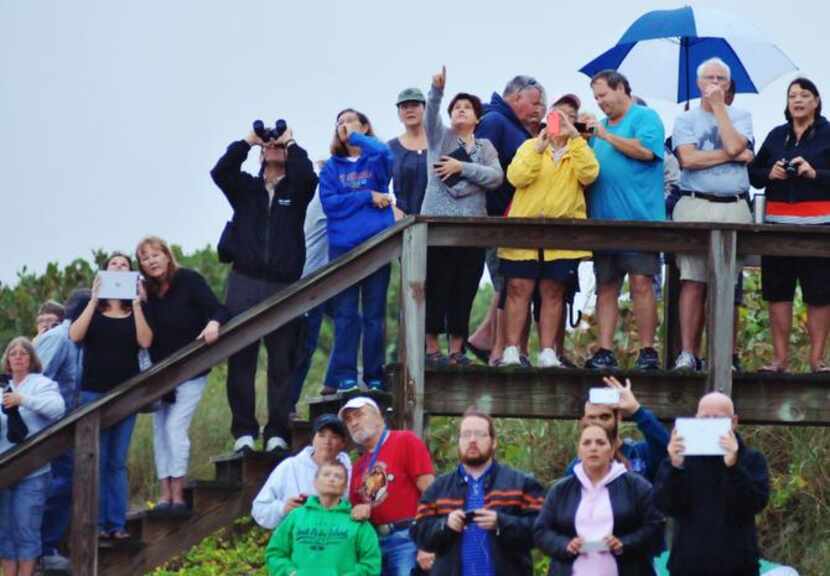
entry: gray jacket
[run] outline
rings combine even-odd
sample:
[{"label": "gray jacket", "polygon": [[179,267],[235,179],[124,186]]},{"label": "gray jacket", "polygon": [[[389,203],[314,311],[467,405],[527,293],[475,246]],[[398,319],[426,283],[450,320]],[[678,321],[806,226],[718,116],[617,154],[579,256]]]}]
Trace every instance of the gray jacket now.
[{"label": "gray jacket", "polygon": [[459,145],[457,132],[443,125],[441,117],[441,103],[443,91],[432,87],[427,98],[425,117],[425,128],[428,146],[427,156],[428,168],[428,182],[421,211],[421,215],[479,217],[487,215],[485,191],[499,188],[505,175],[499,161],[497,152],[488,139],[475,139],[480,148],[479,163],[463,161],[462,180],[452,187],[445,185],[432,167],[441,157],[455,150]]}]

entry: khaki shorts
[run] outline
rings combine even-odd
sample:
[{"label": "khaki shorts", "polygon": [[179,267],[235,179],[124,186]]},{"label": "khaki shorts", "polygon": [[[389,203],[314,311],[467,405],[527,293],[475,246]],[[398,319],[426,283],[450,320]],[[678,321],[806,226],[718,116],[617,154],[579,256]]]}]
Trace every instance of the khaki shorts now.
[{"label": "khaki shorts", "polygon": [[[747,202],[743,200],[727,203],[713,202],[703,199],[684,196],[677,203],[674,209],[673,220],[677,222],[740,223],[752,223],[752,216]],[[676,260],[680,273],[681,280],[693,281],[703,283],[707,283],[708,255],[699,255],[677,254]],[[740,274],[743,264],[743,260],[739,258],[736,263],[736,272]]]}]

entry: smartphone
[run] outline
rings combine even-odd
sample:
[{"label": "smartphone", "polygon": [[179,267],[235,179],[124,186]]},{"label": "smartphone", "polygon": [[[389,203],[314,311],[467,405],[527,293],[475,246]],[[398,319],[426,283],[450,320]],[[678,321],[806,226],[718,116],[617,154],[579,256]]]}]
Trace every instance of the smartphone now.
[{"label": "smartphone", "polygon": [[547,132],[549,136],[554,137],[559,135],[560,131],[560,116],[558,111],[553,110],[548,113],[546,120],[547,128]]},{"label": "smartphone", "polygon": [[620,391],[612,388],[591,388],[589,392],[589,402],[592,404],[614,405],[619,404],[620,398]]},{"label": "smartphone", "polygon": [[465,523],[469,524],[474,522],[475,520],[476,512],[473,510],[469,510],[465,512]]}]

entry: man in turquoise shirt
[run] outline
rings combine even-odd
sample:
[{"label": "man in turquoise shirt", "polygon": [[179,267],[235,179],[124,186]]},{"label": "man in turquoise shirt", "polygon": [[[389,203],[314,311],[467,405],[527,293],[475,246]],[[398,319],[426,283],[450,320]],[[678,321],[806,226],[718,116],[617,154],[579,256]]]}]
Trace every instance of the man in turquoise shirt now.
[{"label": "man in turquoise shirt", "polygon": [[[589,216],[594,219],[649,221],[665,221],[663,178],[664,129],[660,118],[652,109],[633,104],[630,86],[625,76],[613,70],[605,70],[595,75],[590,83],[598,105],[607,116],[604,120],[589,119],[588,126],[593,134],[591,144],[600,165],[600,175],[588,191]],[[640,351],[635,367],[639,369],[658,369],[659,357],[653,346],[657,323],[656,297],[652,285],[652,277],[659,272],[660,262],[658,253],[641,253],[623,250],[612,252],[594,252],[594,264],[597,286],[597,316],[599,324],[599,350],[586,363],[586,368],[603,369],[617,367],[612,345],[618,317],[618,300],[623,280],[628,273],[630,289],[640,341]]]}]

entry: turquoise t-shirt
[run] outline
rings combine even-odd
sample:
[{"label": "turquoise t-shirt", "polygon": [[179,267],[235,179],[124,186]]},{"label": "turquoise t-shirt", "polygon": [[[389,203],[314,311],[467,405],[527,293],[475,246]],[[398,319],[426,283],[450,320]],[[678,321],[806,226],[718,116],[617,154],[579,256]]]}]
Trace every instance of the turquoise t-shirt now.
[{"label": "turquoise t-shirt", "polygon": [[665,221],[665,208],[663,179],[664,129],[662,122],[654,110],[633,104],[617,125],[609,125],[607,117],[602,122],[608,132],[623,138],[636,138],[645,147],[654,152],[655,160],[641,161],[628,157],[604,140],[594,137],[591,144],[600,166],[599,177],[588,190],[589,218],[602,219],[651,221]]}]

